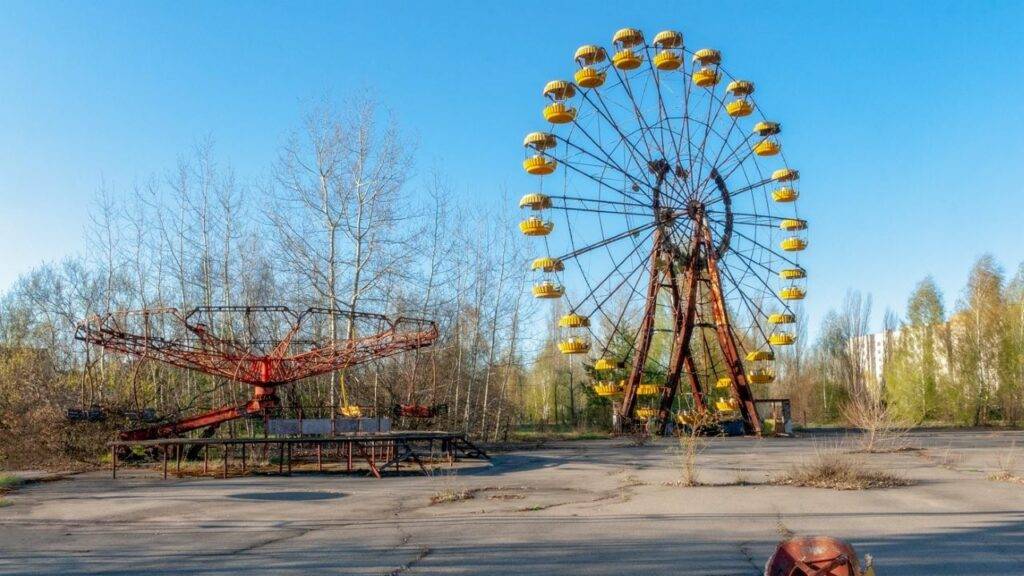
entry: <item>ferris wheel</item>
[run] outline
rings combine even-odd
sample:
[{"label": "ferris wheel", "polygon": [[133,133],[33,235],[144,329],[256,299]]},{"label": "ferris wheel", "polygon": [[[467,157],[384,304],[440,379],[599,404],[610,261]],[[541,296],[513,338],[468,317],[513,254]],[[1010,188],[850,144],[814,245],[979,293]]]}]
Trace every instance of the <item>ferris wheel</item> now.
[{"label": "ferris wheel", "polygon": [[[538,178],[535,188],[518,202],[526,214],[519,226],[521,233],[538,239],[532,294],[539,299],[564,299],[567,313],[559,319],[559,351],[571,355],[587,355],[595,376],[595,393],[611,398],[620,426],[653,419],[662,430],[670,418],[686,424],[697,413],[713,413],[720,419],[741,419],[748,434],[762,432],[752,386],[772,383],[777,349],[796,342],[794,302],[805,298],[805,273],[798,256],[807,246],[807,223],[797,213],[799,172],[788,165],[782,150],[782,126],[763,114],[754,99],[755,83],[732,77],[722,66],[722,54],[715,49],[688,50],[681,32],[664,30],[648,41],[640,30],[625,27],[614,34],[611,49],[585,44],[576,51],[573,80],[552,80],[543,87],[545,129],[525,136],[523,170]],[[683,377],[689,383],[689,393],[678,393]]]}]

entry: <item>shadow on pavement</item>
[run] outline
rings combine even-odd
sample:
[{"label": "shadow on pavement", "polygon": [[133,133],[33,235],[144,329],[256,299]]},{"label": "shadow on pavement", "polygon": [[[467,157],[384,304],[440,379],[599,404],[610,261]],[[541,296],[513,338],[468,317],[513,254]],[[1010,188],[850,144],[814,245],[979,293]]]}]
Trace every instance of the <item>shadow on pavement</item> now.
[{"label": "shadow on pavement", "polygon": [[313,501],[337,499],[346,495],[341,493],[314,491],[287,491],[283,492],[278,491],[274,492],[252,492],[231,494],[228,497],[235,499],[246,500],[269,501]]}]

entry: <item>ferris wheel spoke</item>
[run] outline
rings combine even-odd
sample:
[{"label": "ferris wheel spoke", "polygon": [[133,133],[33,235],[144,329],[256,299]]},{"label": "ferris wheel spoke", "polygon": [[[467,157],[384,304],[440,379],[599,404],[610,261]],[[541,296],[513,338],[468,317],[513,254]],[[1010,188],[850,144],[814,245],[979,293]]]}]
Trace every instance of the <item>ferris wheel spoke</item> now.
[{"label": "ferris wheel spoke", "polygon": [[746,161],[754,156],[753,147],[748,146],[741,159],[738,155],[738,152],[742,149],[739,147],[736,148],[733,155],[722,161],[727,162],[731,159],[735,159],[735,163],[731,166],[729,171],[722,177],[726,179],[736,172]]},{"label": "ferris wheel spoke", "polygon": [[[569,162],[567,162],[552,155],[551,157],[570,170],[593,181],[601,187],[618,193],[627,199],[633,200],[636,205],[645,206],[625,191],[613,184],[605,181],[605,180],[586,171]],[[650,208],[650,203],[645,205]]]},{"label": "ferris wheel spoke", "polygon": [[612,67],[619,80],[629,100],[638,124],[644,144],[648,151],[648,155],[652,158],[656,156],[651,148],[651,144],[648,141],[648,134],[654,141],[654,147],[659,152],[662,159],[667,159],[668,155],[651,132],[651,128],[641,112],[634,93],[633,88],[629,82],[629,73],[620,73],[619,68]]},{"label": "ferris wheel spoke", "polygon": [[[732,212],[733,216],[755,219],[766,219],[775,221],[779,221],[787,219],[787,217],[768,214],[764,214],[740,212],[736,212]],[[706,214],[725,214],[725,211],[713,210],[707,210]]]},{"label": "ferris wheel spoke", "polygon": [[612,214],[637,217],[651,217],[650,213],[644,213],[628,212],[620,210],[604,210],[597,208],[574,207],[562,205],[552,205],[553,208],[567,211],[606,214]]},{"label": "ferris wheel spoke", "polygon": [[[622,309],[619,313],[617,319],[612,324],[612,332],[608,336],[607,343],[603,346],[602,355],[606,354],[616,334],[626,335],[621,327],[626,315],[629,310],[628,300],[622,307]],[[639,283],[644,278],[643,274],[636,274],[636,278],[631,287],[631,293],[635,293],[638,289]],[[596,308],[607,320],[611,320],[610,316],[603,310],[603,303]]]},{"label": "ferris wheel spoke", "polygon": [[799,267],[799,264],[787,256],[776,251],[772,248],[734,229],[733,232],[761,248],[761,249],[769,252],[778,258],[791,265]]},{"label": "ferris wheel spoke", "polygon": [[[661,77],[655,67],[653,61],[652,51],[650,45],[645,45],[646,61],[650,72],[654,80],[658,100],[660,121],[665,123],[668,127],[669,139],[673,147],[677,161],[678,162],[681,156],[680,149],[671,129],[671,124],[669,115],[661,87]],[[664,129],[661,132],[661,149],[665,151]]]},{"label": "ferris wheel spoke", "polygon": [[[758,189],[775,181],[771,178],[767,178],[752,184],[747,185],[733,190],[729,190],[729,197],[732,198],[749,191]],[[722,201],[722,197],[713,197],[707,200],[707,205],[712,205]],[[722,179],[723,181],[727,178],[723,175]]]},{"label": "ferris wheel spoke", "polygon": [[[705,126],[700,145],[698,148],[698,155],[702,158],[707,159],[707,155],[705,150],[709,136],[712,131],[712,127],[717,121],[722,108],[724,107],[723,102],[714,94],[713,90],[708,90],[708,107],[705,122]],[[696,174],[697,178],[696,181],[699,182],[704,178],[703,170],[705,163],[700,163],[700,171]],[[712,165],[709,167],[713,168],[716,166]],[[735,123],[735,118],[732,122]]]},{"label": "ferris wheel spoke", "polygon": [[[641,185],[651,188],[651,184],[647,181],[640,181],[634,175],[614,161],[609,154],[605,153],[606,160],[599,157],[588,150],[580,146],[565,138],[555,136],[558,140],[601,163],[601,165],[619,172],[632,182],[639,189]],[[603,151],[599,146],[582,127],[576,125],[586,137]],[[646,192],[642,192],[649,200],[651,195]],[[629,195],[631,199],[636,200],[636,199]]]},{"label": "ferris wheel spoke", "polygon": [[739,257],[741,261],[751,273],[751,275],[758,279],[765,287],[767,292],[772,295],[772,299],[778,302],[786,312],[792,312],[791,307],[788,302],[782,299],[767,282],[765,282],[762,276],[754,272],[751,265],[755,264],[767,269],[770,269],[762,263],[748,257],[735,250],[730,249],[731,252]]},{"label": "ferris wheel spoke", "polygon": [[599,91],[592,91],[596,96],[597,101],[601,106],[600,108],[596,105],[587,92],[582,93],[584,98],[612,128],[618,136],[620,141],[625,145],[634,164],[641,168],[641,172],[649,188],[654,186],[649,179],[646,172],[642,168],[649,165],[654,158],[646,156],[638,149],[636,145],[625,133],[620,125],[615,121],[611,112]]},{"label": "ferris wheel spoke", "polygon": [[[650,209],[650,204],[643,204],[630,202],[607,200],[603,199],[561,195],[553,196],[555,195],[549,197],[553,200],[575,201],[582,203],[593,203],[617,205]],[[650,216],[650,211],[646,215]]]},{"label": "ferris wheel spoke", "polygon": [[[716,158],[712,164],[712,168],[707,177],[701,180],[696,189],[701,192],[701,197],[702,201],[706,201],[714,194],[712,188],[708,185],[717,173],[724,181],[733,174],[738,166],[734,167],[723,176],[721,168],[725,168],[730,158],[734,157],[740,149],[748,148],[749,135],[738,146],[731,146],[728,141],[728,137],[736,125],[735,119],[726,137],[716,156]],[[721,154],[726,148],[730,149],[730,154],[725,159],[721,159]],[[707,195],[703,194],[703,190],[708,190]],[[751,156],[747,155],[744,160]]]},{"label": "ferris wheel spoke", "polygon": [[618,273],[621,266],[635,255],[640,245],[638,245],[620,261],[615,266],[601,281],[591,287],[587,295],[582,298],[578,306],[593,298],[595,305],[595,311],[600,311],[610,298],[622,288],[630,278],[638,272],[645,268],[645,263],[642,259],[628,274],[621,274],[622,278],[604,297],[599,300],[596,296],[597,291],[609,280]]},{"label": "ferris wheel spoke", "polygon": [[563,260],[572,259],[598,248],[604,247],[620,240],[628,238],[648,229],[655,227],[658,223],[653,221],[625,231],[604,239],[598,242],[579,248],[557,258]]}]

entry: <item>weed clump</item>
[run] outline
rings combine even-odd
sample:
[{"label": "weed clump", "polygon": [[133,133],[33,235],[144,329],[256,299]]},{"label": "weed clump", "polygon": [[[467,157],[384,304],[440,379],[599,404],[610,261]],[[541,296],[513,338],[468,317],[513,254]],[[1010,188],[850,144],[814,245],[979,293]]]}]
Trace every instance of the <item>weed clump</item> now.
[{"label": "weed clump", "polygon": [[864,459],[856,455],[835,450],[823,450],[817,452],[814,456],[792,467],[785,473],[775,478],[773,484],[841,490],[860,490],[898,487],[911,485],[912,481],[892,473],[873,469],[867,466]]}]

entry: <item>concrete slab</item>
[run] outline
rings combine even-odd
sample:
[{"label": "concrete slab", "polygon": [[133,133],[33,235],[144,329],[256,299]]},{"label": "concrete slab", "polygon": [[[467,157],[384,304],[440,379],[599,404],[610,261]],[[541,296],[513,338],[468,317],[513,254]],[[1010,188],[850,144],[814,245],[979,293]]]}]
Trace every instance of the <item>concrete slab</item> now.
[{"label": "concrete slab", "polygon": [[[149,471],[124,471],[116,481],[103,472],[78,475],[65,480],[30,485],[8,496],[13,505],[0,509],[0,574],[46,573],[167,574],[275,573],[410,574],[597,574],[756,575],[779,539],[796,534],[827,534],[852,541],[860,552],[875,555],[879,573],[906,576],[1024,574],[1024,485],[988,480],[1001,458],[1024,443],[1024,432],[986,431],[919,431],[910,438],[917,450],[866,457],[868,463],[918,481],[912,487],[848,492],[768,485],[734,486],[737,480],[757,483],[841,440],[834,432],[789,439],[713,438],[699,457],[700,480],[720,486],[682,487],[671,484],[680,477],[680,446],[666,438],[641,448],[622,439],[555,444],[539,450],[495,455],[494,465],[423,477],[370,478],[309,474],[221,479],[163,479]],[[472,498],[432,506],[434,494],[471,493]]]}]

